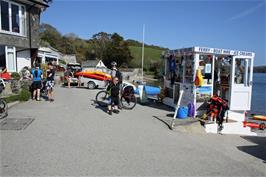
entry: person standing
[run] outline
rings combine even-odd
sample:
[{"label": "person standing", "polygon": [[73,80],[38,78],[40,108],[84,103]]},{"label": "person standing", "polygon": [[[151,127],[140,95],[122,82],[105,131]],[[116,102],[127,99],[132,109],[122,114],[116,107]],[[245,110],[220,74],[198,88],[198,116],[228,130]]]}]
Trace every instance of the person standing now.
[{"label": "person standing", "polygon": [[31,76],[33,80],[32,86],[33,90],[33,99],[37,99],[35,100],[40,101],[40,90],[42,87],[42,83],[41,81],[43,77],[43,71],[39,68],[39,64],[36,64],[34,69],[32,71]]},{"label": "person standing", "polygon": [[117,64],[114,60],[111,64],[112,66],[111,71],[111,75],[112,79],[116,77],[117,77],[119,81],[118,83],[121,87],[122,83],[122,79],[123,81],[122,74],[117,68]]},{"label": "person standing", "polygon": [[55,83],[54,79],[55,73],[55,71],[53,67],[53,64],[49,62],[48,65],[47,74],[47,78],[46,87],[48,91],[48,101],[52,102],[54,101],[53,96],[53,90]]},{"label": "person standing", "polygon": [[112,115],[112,112],[117,113],[119,113],[118,107],[119,105],[119,94],[120,90],[118,82],[119,82],[119,79],[116,77],[115,76],[112,80],[112,83],[107,87],[107,91],[109,95],[109,100],[110,102],[108,106],[108,111],[106,112],[110,115]]},{"label": "person standing", "polygon": [[69,68],[65,71],[64,76],[67,81],[68,88],[70,88],[71,80],[71,79],[73,75],[70,68]]},{"label": "person standing", "polygon": [[[117,86],[119,87],[120,93],[119,91],[119,96],[121,95],[122,87],[123,79],[122,74],[117,68],[117,64],[114,60],[111,64],[112,68],[111,69],[111,74],[112,80],[115,78],[119,79],[118,80]],[[122,109],[122,105],[121,104],[120,99],[118,99],[118,108],[121,109]]]}]

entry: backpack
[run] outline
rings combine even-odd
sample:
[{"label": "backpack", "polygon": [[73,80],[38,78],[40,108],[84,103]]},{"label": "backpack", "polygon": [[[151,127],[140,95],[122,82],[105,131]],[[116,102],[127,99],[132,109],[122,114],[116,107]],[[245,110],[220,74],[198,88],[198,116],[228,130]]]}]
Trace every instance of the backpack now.
[{"label": "backpack", "polygon": [[188,116],[190,117],[194,117],[195,113],[195,107],[193,103],[189,103],[188,106]]},{"label": "backpack", "polygon": [[119,80],[119,83],[122,83],[122,78],[123,80],[122,73],[121,72],[117,70],[116,72],[116,76]]}]

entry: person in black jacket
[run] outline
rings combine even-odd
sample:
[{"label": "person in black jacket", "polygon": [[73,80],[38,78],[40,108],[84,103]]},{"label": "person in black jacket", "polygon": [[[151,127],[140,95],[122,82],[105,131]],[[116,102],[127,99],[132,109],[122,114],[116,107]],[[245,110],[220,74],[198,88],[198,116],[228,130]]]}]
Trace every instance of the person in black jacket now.
[{"label": "person in black jacket", "polygon": [[48,64],[48,68],[46,72],[47,72],[47,78],[46,87],[48,91],[48,99],[51,103],[52,102],[54,101],[53,96],[53,92],[54,88],[53,90],[55,83],[54,79],[55,75],[55,68],[54,70],[53,65],[50,61]]},{"label": "person in black jacket", "polygon": [[119,79],[116,77],[115,76],[112,80],[112,84],[111,82],[107,88],[107,91],[109,95],[110,102],[108,106],[108,111],[107,111],[109,115],[112,115],[112,108],[114,108],[113,112],[115,113],[119,113],[118,107],[119,103],[119,96],[120,90],[119,83],[118,85]]},{"label": "person in black jacket", "polygon": [[[122,86],[123,78],[122,74],[117,68],[117,64],[114,60],[112,63],[111,61],[111,67],[112,65],[110,76],[111,74],[112,79],[116,77],[117,79],[118,77],[118,84],[121,92],[122,88]],[[119,99],[118,101],[118,108],[121,109],[122,109],[121,103]]]}]

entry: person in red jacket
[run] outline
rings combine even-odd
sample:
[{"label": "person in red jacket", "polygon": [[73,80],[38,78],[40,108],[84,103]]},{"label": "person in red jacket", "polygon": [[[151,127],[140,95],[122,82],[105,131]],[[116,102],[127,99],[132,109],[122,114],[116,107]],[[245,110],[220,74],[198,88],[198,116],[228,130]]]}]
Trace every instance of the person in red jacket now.
[{"label": "person in red jacket", "polygon": [[4,80],[11,80],[11,77],[9,72],[8,74],[6,67],[3,67],[1,73],[0,74],[0,78],[2,78]]}]

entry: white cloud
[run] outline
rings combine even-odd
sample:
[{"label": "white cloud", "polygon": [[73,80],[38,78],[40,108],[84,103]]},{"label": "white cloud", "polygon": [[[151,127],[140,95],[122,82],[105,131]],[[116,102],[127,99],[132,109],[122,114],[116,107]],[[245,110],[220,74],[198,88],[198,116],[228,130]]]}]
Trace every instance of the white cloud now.
[{"label": "white cloud", "polygon": [[261,3],[257,4],[257,5],[246,10],[228,19],[227,21],[231,21],[236,20],[242,18],[251,14],[258,9],[264,6],[265,2],[264,1]]}]

